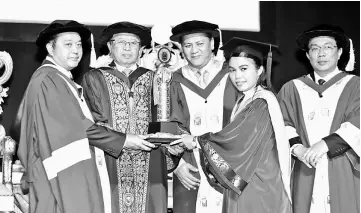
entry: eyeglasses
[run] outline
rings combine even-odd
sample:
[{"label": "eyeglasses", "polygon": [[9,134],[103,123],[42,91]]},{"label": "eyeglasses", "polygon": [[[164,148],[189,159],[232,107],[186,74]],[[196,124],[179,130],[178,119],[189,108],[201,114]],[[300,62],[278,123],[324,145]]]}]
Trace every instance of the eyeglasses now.
[{"label": "eyeglasses", "polygon": [[323,50],[326,54],[327,52],[327,54],[332,52],[336,47],[337,49],[337,46],[331,45],[326,45],[321,47],[316,45],[312,45],[309,50],[310,50],[311,53],[319,53],[320,50]]},{"label": "eyeglasses", "polygon": [[111,42],[112,42],[116,45],[120,46],[121,47],[125,47],[128,43],[129,45],[129,46],[133,48],[138,47],[138,45],[141,43],[137,41],[128,41],[130,42],[123,40],[111,40]]}]

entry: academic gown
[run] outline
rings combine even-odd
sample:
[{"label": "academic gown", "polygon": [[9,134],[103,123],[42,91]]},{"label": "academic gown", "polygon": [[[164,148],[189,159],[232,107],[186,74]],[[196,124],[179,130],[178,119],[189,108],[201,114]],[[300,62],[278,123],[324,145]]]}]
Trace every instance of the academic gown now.
[{"label": "academic gown", "polygon": [[[84,88],[85,98],[96,123],[107,126],[124,133],[137,134],[143,135],[148,133],[148,129],[149,123],[153,120],[152,115],[156,113],[153,107],[152,92],[153,72],[144,68],[139,67],[127,77],[116,69],[114,63],[107,67],[92,70],[84,74],[82,85]],[[168,172],[175,168],[175,162],[173,157],[168,153],[164,147],[160,147],[149,152],[143,151],[124,150],[117,160],[111,156],[105,156],[109,176],[111,191],[112,212],[117,213],[121,212],[144,213],[158,213],[167,212],[167,176]]]},{"label": "academic gown", "polygon": [[14,137],[19,143],[18,156],[27,173],[23,178],[29,184],[30,213],[52,213],[65,212],[69,213],[88,212],[104,212],[104,208],[101,185],[94,156],[94,145],[104,150],[110,155],[118,157],[125,142],[125,135],[96,125],[85,117],[79,104],[81,93],[79,93],[79,97],[75,97],[71,89],[76,89],[73,82],[62,73],[51,66],[56,66],[51,62],[45,59],[42,65],[33,75],[26,90],[18,111],[13,128]]},{"label": "academic gown", "polygon": [[[284,126],[281,113],[276,98],[272,95],[266,94],[269,98],[265,99],[261,94],[256,94],[260,96],[244,104],[232,118],[232,122],[227,125],[219,133],[207,133],[201,136],[197,137],[199,143],[202,148],[202,169],[209,175],[214,176],[218,183],[225,188],[223,200],[223,213],[257,213],[261,212],[280,213],[292,213],[291,204],[288,193],[290,188],[287,172],[289,170],[290,162],[287,165],[287,156],[290,157],[288,144],[283,144],[280,135],[285,133],[282,129]],[[267,102],[273,98],[279,113],[279,117],[273,118],[280,121],[271,121],[270,113],[276,114],[277,110],[269,109]],[[262,91],[258,93],[271,93],[267,91]],[[282,176],[282,167],[286,170]],[[284,137],[284,142],[287,142],[286,137]]]},{"label": "academic gown", "polygon": [[[212,107],[211,105],[217,105],[217,108],[221,108],[220,112],[214,112],[222,116],[217,118],[221,123],[209,128],[217,129],[219,130],[229,122],[230,116],[238,95],[238,91],[233,85],[228,76],[228,68],[226,63],[224,63],[222,68],[204,90],[183,76],[182,69],[177,70],[173,75],[173,79],[170,86],[171,90],[170,93],[171,111],[170,120],[173,122],[177,122],[180,132],[195,135],[199,134],[193,125],[197,125],[198,122],[205,122],[204,115],[203,116],[202,121],[191,120],[194,116],[190,110],[193,105],[199,105],[194,100],[202,102],[204,110],[211,111]],[[196,212],[198,187],[194,190],[187,190],[179,180],[177,176],[173,175],[174,180],[173,183],[173,211],[176,213],[181,213],[185,212],[192,213]],[[194,153],[192,151],[185,151],[182,157],[185,162],[189,163],[200,170],[197,165]],[[210,180],[210,185],[218,191],[222,193],[222,188],[221,188]],[[215,92],[220,95],[210,103],[208,99]],[[217,91],[220,85],[225,80],[225,85],[223,91]],[[194,96],[193,101],[188,103],[186,96]],[[201,177],[199,172],[194,172],[193,175],[199,179]],[[210,131],[208,128],[208,131],[201,132],[201,134]]]},{"label": "academic gown", "polygon": [[[298,136],[301,140],[297,142],[290,140],[291,146],[298,143],[310,148],[311,142],[315,142],[321,139],[325,140],[329,150],[325,159],[328,166],[325,168],[328,172],[328,185],[330,198],[329,200],[331,213],[348,212],[353,213],[360,212],[359,203],[360,198],[359,171],[359,165],[360,161],[359,154],[360,134],[359,136],[360,120],[360,84],[359,77],[346,74],[342,72],[333,77],[323,85],[319,85],[310,79],[310,75],[301,77],[285,84],[279,92],[278,97],[284,118],[285,124],[290,132]],[[307,167],[303,162],[295,159],[292,173],[293,177],[292,191],[293,209],[295,213],[309,213],[313,195],[315,177],[316,169]],[[315,116],[331,116],[331,123],[317,125],[328,125],[329,131],[315,141],[310,141],[310,136],[318,134],[320,128],[309,128],[305,124],[307,118],[309,123],[314,119],[319,119]],[[320,112],[312,112],[313,108],[317,109],[322,103],[325,108]],[[334,105],[332,111],[328,101],[334,101]],[[347,134],[347,130],[351,128],[351,132]]]}]

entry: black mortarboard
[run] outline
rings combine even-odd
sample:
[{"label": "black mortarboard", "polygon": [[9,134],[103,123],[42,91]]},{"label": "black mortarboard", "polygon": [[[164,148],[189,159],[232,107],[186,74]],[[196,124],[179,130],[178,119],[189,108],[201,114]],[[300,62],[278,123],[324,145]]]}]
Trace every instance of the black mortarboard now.
[{"label": "black mortarboard", "polygon": [[268,53],[273,49],[275,50],[279,48],[276,45],[265,43],[247,39],[237,37],[233,37],[233,38],[226,42],[220,49],[226,51],[226,52],[231,53],[237,50],[237,52],[243,52],[249,54],[251,54],[257,57],[261,60],[262,60],[267,57]]},{"label": "black mortarboard", "polygon": [[180,42],[181,37],[185,35],[196,33],[210,33],[212,36],[214,38],[219,36],[218,25],[202,21],[194,20],[190,21],[184,22],[172,28],[172,33],[173,35],[169,38],[173,41]]},{"label": "black mortarboard", "polygon": [[309,40],[315,37],[322,36],[329,36],[335,38],[336,41],[340,48],[344,48],[345,49],[349,44],[349,40],[348,38],[341,27],[324,24],[322,24],[311,28],[305,31],[298,36],[296,40],[297,44],[299,48],[305,51],[309,50],[308,49]]},{"label": "black mortarboard", "polygon": [[112,38],[114,34],[121,33],[129,33],[137,35],[140,39],[142,47],[143,46],[150,44],[151,38],[151,34],[150,30],[146,27],[134,23],[128,22],[117,22],[105,28],[102,32],[100,40],[100,43],[104,45]]},{"label": "black mortarboard", "polygon": [[[268,87],[272,90],[271,80],[272,54],[272,49],[277,50],[278,50],[278,46],[272,44],[260,42],[252,40],[237,37],[233,37],[233,38],[226,42],[220,49],[230,53],[232,58],[233,57],[242,56],[242,52],[246,54],[250,54],[260,59],[261,62],[263,62],[263,59],[267,57],[266,71],[267,77],[267,81]],[[234,55],[235,52],[239,53],[237,54],[239,55]]]},{"label": "black mortarboard", "polygon": [[[311,28],[307,30],[302,33],[297,37],[296,42],[299,48],[307,52],[310,39],[321,36],[329,36],[334,38],[339,48],[343,48],[343,52],[349,51],[348,55],[345,54],[345,58],[347,59],[347,63],[344,67],[345,71],[352,71],[354,70],[355,58],[353,46],[352,41],[344,32],[345,31],[341,28],[342,27],[325,24],[321,24]],[[343,53],[342,56],[344,55]]]},{"label": "black mortarboard", "polygon": [[46,27],[40,32],[36,41],[36,45],[39,47],[43,47],[44,46],[48,43],[52,36],[60,33],[67,32],[78,32],[83,42],[87,40],[90,36],[91,32],[87,27],[75,21],[71,20],[55,20]]}]

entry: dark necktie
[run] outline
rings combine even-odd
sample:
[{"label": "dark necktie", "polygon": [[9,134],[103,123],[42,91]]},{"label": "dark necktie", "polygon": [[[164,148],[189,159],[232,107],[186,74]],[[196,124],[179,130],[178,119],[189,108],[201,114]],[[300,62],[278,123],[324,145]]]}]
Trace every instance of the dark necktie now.
[{"label": "dark necktie", "polygon": [[[323,79],[319,79],[318,82],[321,87],[326,81]],[[319,97],[322,98],[323,96],[321,92],[319,92]]]},{"label": "dark necktie", "polygon": [[319,85],[323,85],[326,81],[323,79],[319,79],[318,81]]}]

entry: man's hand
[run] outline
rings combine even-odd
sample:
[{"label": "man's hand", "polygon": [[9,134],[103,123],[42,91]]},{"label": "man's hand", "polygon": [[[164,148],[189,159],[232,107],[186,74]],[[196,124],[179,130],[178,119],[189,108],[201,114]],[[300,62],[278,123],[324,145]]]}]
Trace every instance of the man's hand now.
[{"label": "man's hand", "polygon": [[314,167],[316,167],[318,160],[325,154],[329,151],[326,142],[323,140],[321,140],[311,146],[304,155],[303,158],[310,164]]},{"label": "man's hand", "polygon": [[196,189],[197,186],[199,186],[200,180],[196,178],[192,175],[190,171],[197,172],[198,172],[198,169],[188,163],[183,163],[175,170],[174,174],[176,174],[179,180],[180,180],[184,187],[188,189],[189,191],[192,187],[192,189]]},{"label": "man's hand", "polygon": [[136,135],[127,134],[125,143],[124,147],[135,150],[138,150],[151,151],[152,148],[155,148],[155,145],[149,142],[144,140],[145,136],[141,135],[138,136]]},{"label": "man's hand", "polygon": [[307,151],[308,149],[302,145],[299,145],[293,149],[293,154],[308,167],[311,168],[312,168],[310,164],[306,161],[305,162],[304,155]]}]

